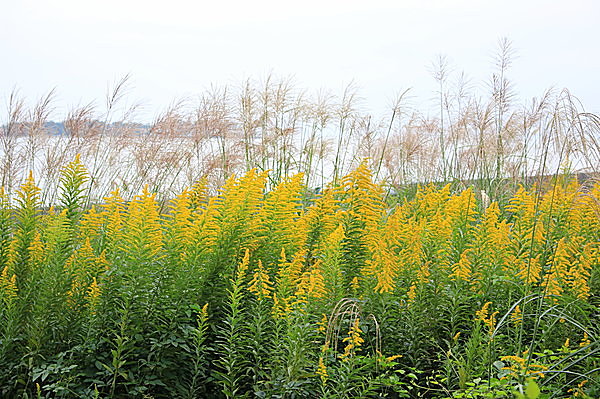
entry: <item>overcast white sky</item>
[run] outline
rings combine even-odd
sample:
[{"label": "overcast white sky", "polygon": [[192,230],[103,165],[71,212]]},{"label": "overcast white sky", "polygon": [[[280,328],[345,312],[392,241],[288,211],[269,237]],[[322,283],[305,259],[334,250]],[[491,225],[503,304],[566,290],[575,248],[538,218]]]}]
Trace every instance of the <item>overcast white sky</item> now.
[{"label": "overcast white sky", "polygon": [[271,72],[279,76],[293,76],[298,86],[312,89],[326,88],[340,93],[345,84],[353,80],[358,84],[367,109],[379,114],[398,91],[412,87],[413,105],[424,110],[432,100],[435,85],[428,68],[438,54],[447,55],[455,72],[465,71],[481,91],[492,72],[491,58],[500,37],[509,37],[518,53],[509,75],[520,95],[526,98],[539,95],[549,86],[569,88],[591,112],[600,112],[600,17],[600,1],[504,0],[387,1],[381,0],[344,1],[308,0],[289,2],[281,0],[228,1],[140,0],[58,0],[52,1],[0,0],[0,101],[4,110],[8,95],[14,87],[31,102],[53,88],[57,89],[56,119],[63,117],[69,107],[93,101],[101,105],[108,86],[126,74],[131,74],[130,101],[141,101],[145,107],[138,118],[148,120],[176,98],[196,96],[211,85],[236,85],[248,77],[261,79]]}]

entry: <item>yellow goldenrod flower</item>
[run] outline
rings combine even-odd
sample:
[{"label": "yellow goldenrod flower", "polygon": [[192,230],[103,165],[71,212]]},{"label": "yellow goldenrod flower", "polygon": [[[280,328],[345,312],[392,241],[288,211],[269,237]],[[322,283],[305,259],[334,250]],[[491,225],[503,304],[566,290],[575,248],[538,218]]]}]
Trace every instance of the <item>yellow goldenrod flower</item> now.
[{"label": "yellow goldenrod flower", "polygon": [[357,317],[351,325],[347,337],[343,338],[342,342],[346,342],[347,343],[345,347],[344,353],[339,357],[343,359],[347,359],[351,356],[360,351],[361,347],[365,340],[361,337],[362,331],[359,325],[361,320]]},{"label": "yellow goldenrod flower", "polygon": [[[545,376],[544,371],[548,370],[548,366],[537,364],[531,363],[527,364],[527,358],[519,356],[508,355],[510,356],[503,356],[499,359],[504,362],[508,361],[510,365],[502,368],[503,370],[507,370],[511,372],[510,375],[515,378],[521,376],[534,378],[534,379],[538,377],[542,378]],[[527,356],[527,352],[523,352],[523,356]]]},{"label": "yellow goldenrod flower", "polygon": [[16,275],[14,274],[9,277],[9,273],[8,266],[5,266],[2,271],[0,275],[0,294],[2,295],[2,299],[8,308],[13,304],[17,297],[17,292]]},{"label": "yellow goldenrod flower", "polygon": [[393,356],[386,357],[386,361],[389,362],[391,362],[398,359],[402,357],[402,355],[391,355]]},{"label": "yellow goldenrod flower", "polygon": [[45,257],[45,246],[42,241],[40,232],[36,232],[36,233],[28,249],[29,251],[29,258],[34,267],[40,266]]},{"label": "yellow goldenrod flower", "polygon": [[271,309],[271,315],[272,315],[274,319],[278,319],[284,315],[283,308],[283,307],[280,303],[280,301],[278,296],[276,292],[274,293],[273,294],[273,305]]},{"label": "yellow goldenrod flower", "polygon": [[356,276],[352,278],[351,283],[351,289],[352,289],[354,293],[358,292],[359,288],[359,281],[357,276]]},{"label": "yellow goldenrod flower", "polygon": [[316,374],[321,378],[322,384],[325,384],[327,380],[328,376],[327,369],[324,363],[324,361],[323,356],[320,356]]},{"label": "yellow goldenrod flower", "polygon": [[460,259],[458,263],[454,264],[452,267],[453,272],[450,276],[455,280],[460,280],[468,282],[470,279],[472,273],[471,268],[471,264],[468,256],[471,251],[469,248],[460,255]]},{"label": "yellow goldenrod flower", "polygon": [[583,386],[590,381],[586,379],[580,382],[576,388],[572,388],[568,390],[568,392],[573,393],[572,397],[588,397],[583,390]]},{"label": "yellow goldenrod flower", "polygon": [[208,318],[208,308],[209,304],[207,302],[201,309],[201,310],[197,317],[198,321],[198,325],[203,325],[207,322]]},{"label": "yellow goldenrod flower", "polygon": [[495,330],[496,322],[496,317],[499,313],[499,311],[496,311],[492,313],[489,318],[486,322],[486,324],[488,327],[488,332],[490,336],[492,336]]},{"label": "yellow goldenrod flower", "polygon": [[588,335],[585,331],[582,339],[579,345],[580,347],[584,347],[589,345],[591,344],[591,340],[590,340]]},{"label": "yellow goldenrod flower", "polygon": [[307,237],[306,230],[308,227],[306,220],[299,218],[299,211],[301,208],[303,184],[303,174],[299,173],[291,177],[283,179],[266,197],[260,212],[259,218],[269,231],[271,235],[283,248],[287,247],[295,251],[303,247]]},{"label": "yellow goldenrod flower", "polygon": [[592,264],[591,260],[593,256],[593,243],[588,243],[583,249],[577,260],[572,264],[569,273],[569,283],[574,294],[581,300],[586,300],[590,295],[589,280],[591,276]]},{"label": "yellow goldenrod flower", "polygon": [[303,266],[306,260],[307,251],[305,249],[301,249],[296,253],[291,261],[287,260],[285,247],[282,247],[278,266],[277,279],[277,294],[281,303],[293,302],[294,293],[296,292],[301,275]]},{"label": "yellow goldenrod flower", "polygon": [[127,210],[127,216],[124,225],[124,229],[125,233],[119,246],[122,251],[128,254],[136,260],[147,260],[160,258],[163,241],[163,229],[157,203],[155,199],[155,194],[148,191],[147,184],[143,189],[142,194],[134,197]]},{"label": "yellow goldenrod flower", "polygon": [[524,256],[518,258],[513,255],[509,255],[506,260],[506,264],[511,264],[516,266],[517,274],[516,274],[521,280],[527,284],[534,284],[540,281],[542,269],[540,262],[540,254],[535,257],[522,257]]},{"label": "yellow goldenrod flower", "polygon": [[376,292],[383,293],[393,291],[395,286],[395,278],[398,273],[398,265],[399,263],[393,254],[383,236],[384,232],[378,232],[377,235],[372,234],[370,247],[372,248],[371,258],[366,261],[367,266],[364,274],[369,275],[375,275],[377,278],[377,284],[374,289]]},{"label": "yellow goldenrod flower", "polygon": [[479,311],[476,312],[476,320],[485,321],[488,315],[489,309],[490,304],[491,306],[491,302],[486,302]]},{"label": "yellow goldenrod flower", "polygon": [[175,244],[185,248],[193,243],[193,220],[191,194],[190,190],[184,189],[172,202],[171,206],[170,219],[171,235]]},{"label": "yellow goldenrod flower", "polygon": [[546,277],[546,289],[545,296],[553,296],[554,301],[558,301],[558,296],[562,295],[564,290],[563,286],[566,284],[568,277],[568,271],[570,268],[570,258],[569,249],[567,244],[565,238],[561,238],[558,242],[553,258],[548,262],[547,266],[550,271]]},{"label": "yellow goldenrod flower", "polygon": [[97,212],[96,208],[97,207],[93,205],[90,209],[85,212],[81,218],[79,226],[80,234],[81,237],[86,237],[90,238],[95,237],[99,234],[102,227],[104,223],[104,217],[103,213]]},{"label": "yellow goldenrod flower", "polygon": [[326,293],[325,284],[322,267],[322,261],[318,260],[311,268],[309,271],[303,273],[299,281],[295,296],[298,302],[307,302],[311,298],[323,298]]},{"label": "yellow goldenrod flower", "polygon": [[95,314],[98,305],[101,292],[99,285],[98,285],[96,277],[93,277],[92,282],[88,288],[86,298],[91,314]]},{"label": "yellow goldenrod flower", "polygon": [[41,192],[41,189],[35,185],[35,181],[33,177],[33,172],[30,170],[28,176],[25,182],[16,193],[17,195],[17,202],[21,210],[26,210],[37,213],[39,212],[40,205],[41,205],[39,196]]},{"label": "yellow goldenrod flower", "polygon": [[268,299],[273,289],[268,273],[263,266],[262,261],[258,259],[258,264],[257,268],[249,285],[248,289],[255,294],[258,300]]},{"label": "yellow goldenrod flower", "polygon": [[124,199],[120,197],[119,189],[112,191],[109,196],[104,198],[104,203],[102,206],[102,215],[106,222],[106,235],[108,242],[108,247],[112,250],[117,248],[121,242],[123,235],[123,231],[125,208],[125,203]]},{"label": "yellow goldenrod flower", "polygon": [[241,262],[238,265],[236,273],[236,278],[241,280],[245,277],[247,269],[248,269],[250,257],[250,251],[246,247],[244,255]]},{"label": "yellow goldenrod flower", "polygon": [[565,341],[565,342],[561,348],[560,347],[561,352],[563,352],[567,353],[571,351],[571,348],[568,347],[571,345],[571,342],[568,337]]},{"label": "yellow goldenrod flower", "polygon": [[328,319],[326,314],[323,314],[321,319],[317,324],[318,327],[317,330],[319,333],[326,334],[328,322]]},{"label": "yellow goldenrod flower", "polygon": [[498,311],[494,312],[488,316],[489,312],[489,307],[491,304],[491,302],[486,302],[480,310],[476,312],[476,320],[482,321],[484,325],[488,327],[488,332],[491,337],[493,334],[495,329],[496,317],[499,312]]},{"label": "yellow goldenrod flower", "polygon": [[461,333],[459,330],[453,337],[454,338],[452,338],[454,342],[457,342]]},{"label": "yellow goldenrod flower", "polygon": [[513,310],[510,317],[512,323],[516,326],[520,325],[521,324],[523,320],[523,316],[522,311],[519,305],[517,305]]}]

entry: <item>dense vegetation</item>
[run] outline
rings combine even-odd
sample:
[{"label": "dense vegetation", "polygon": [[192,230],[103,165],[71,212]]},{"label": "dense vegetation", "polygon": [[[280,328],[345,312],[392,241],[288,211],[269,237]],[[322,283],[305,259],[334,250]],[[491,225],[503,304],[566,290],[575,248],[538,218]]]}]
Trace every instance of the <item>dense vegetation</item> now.
[{"label": "dense vegetation", "polygon": [[44,208],[32,175],[11,198],[1,193],[0,211],[0,397],[144,397],[148,398],[241,397],[278,398],[325,397],[511,397],[520,390],[533,399],[539,391],[553,397],[600,397],[599,323],[600,185],[582,184],[563,175],[542,186],[520,188],[499,205],[467,187],[420,187],[415,195],[385,195],[383,186],[375,183],[365,163],[316,194],[305,188],[302,174],[272,182],[267,173],[251,170],[241,177],[230,177],[215,195],[209,192],[206,181],[198,181],[163,207],[147,188],[128,202],[115,190],[97,206],[87,207],[90,177],[79,157],[60,169],[59,206]]}]

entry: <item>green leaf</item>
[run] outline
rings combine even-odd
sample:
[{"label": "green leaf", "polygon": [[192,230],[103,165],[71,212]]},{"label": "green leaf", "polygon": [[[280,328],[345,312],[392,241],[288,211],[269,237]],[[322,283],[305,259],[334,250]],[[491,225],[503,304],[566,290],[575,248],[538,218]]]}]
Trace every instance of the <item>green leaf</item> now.
[{"label": "green leaf", "polygon": [[113,369],[109,366],[104,363],[100,362],[97,362],[108,371],[111,373],[113,372]]},{"label": "green leaf", "polygon": [[539,397],[541,391],[540,390],[537,383],[532,379],[528,379],[525,389],[525,393],[528,399],[535,399]]}]

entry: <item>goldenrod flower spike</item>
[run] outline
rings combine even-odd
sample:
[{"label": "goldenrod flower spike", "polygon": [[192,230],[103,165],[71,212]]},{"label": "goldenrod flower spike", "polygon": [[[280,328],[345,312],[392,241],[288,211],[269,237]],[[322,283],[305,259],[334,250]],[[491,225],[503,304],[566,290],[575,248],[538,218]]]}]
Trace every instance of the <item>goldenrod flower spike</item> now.
[{"label": "goldenrod flower spike", "polygon": [[257,269],[254,274],[249,286],[249,291],[253,292],[256,296],[259,301],[270,298],[271,294],[273,290],[272,282],[270,280],[268,272],[264,268],[261,260],[258,260],[258,264]]}]

